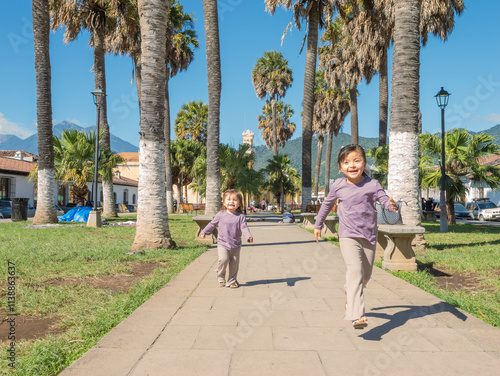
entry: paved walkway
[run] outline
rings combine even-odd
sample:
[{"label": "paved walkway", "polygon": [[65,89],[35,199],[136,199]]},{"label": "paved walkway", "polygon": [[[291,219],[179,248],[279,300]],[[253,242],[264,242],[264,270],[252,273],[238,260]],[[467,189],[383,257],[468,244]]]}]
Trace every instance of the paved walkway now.
[{"label": "paved walkway", "polygon": [[215,275],[217,255],[214,247],[202,255],[60,375],[67,376],[99,376],[226,375],[230,376],[301,375],[385,375],[409,376],[416,375],[498,375],[500,367],[500,330],[377,268],[365,292],[370,325],[364,330],[354,330],[348,321],[342,320],[345,298],[343,291],[345,268],[339,249],[325,241],[315,244],[312,234],[295,225],[278,224],[278,218],[267,214],[266,222],[251,222],[250,227],[256,243],[243,246],[239,275],[240,289],[219,288]]}]

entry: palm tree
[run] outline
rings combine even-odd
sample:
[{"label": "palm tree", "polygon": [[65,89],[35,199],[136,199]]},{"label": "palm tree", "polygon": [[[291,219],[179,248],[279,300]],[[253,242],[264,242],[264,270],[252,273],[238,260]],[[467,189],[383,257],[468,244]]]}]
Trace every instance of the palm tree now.
[{"label": "palm tree", "polygon": [[176,117],[174,130],[178,139],[190,140],[200,142],[206,146],[207,139],[207,128],[208,106],[201,101],[191,101],[182,105],[181,109],[178,112]]},{"label": "palm tree", "polygon": [[[444,161],[446,177],[446,198],[449,224],[455,224],[454,202],[467,193],[468,189],[465,184],[465,178],[477,183],[482,183],[490,187],[495,190],[500,188],[500,167],[496,166],[489,166],[480,164],[481,157],[500,151],[500,147],[494,143],[494,137],[490,135],[483,133],[471,135],[466,130],[460,129],[456,129],[446,133],[445,139],[445,152],[446,160]],[[441,155],[441,140],[439,135],[424,134],[420,136],[421,146],[424,155],[429,155],[435,159],[439,159]],[[433,187],[439,187],[441,183],[441,167],[437,168],[428,168],[425,173],[423,179],[424,184]],[[440,160],[440,166],[444,163]]]},{"label": "palm tree", "polygon": [[258,98],[261,99],[267,96],[269,97],[272,113],[273,147],[274,155],[278,155],[278,136],[277,125],[276,104],[279,99],[285,96],[287,90],[291,85],[293,81],[292,75],[292,71],[288,66],[288,61],[283,59],[283,55],[277,51],[264,52],[264,56],[258,59],[252,74],[252,81]]},{"label": "palm tree", "polygon": [[[294,112],[290,105],[280,100],[276,103],[274,111],[275,121],[273,119],[273,109],[269,102],[263,105],[262,111],[262,115],[259,115],[258,120],[259,122],[258,129],[262,129],[261,135],[265,142],[268,149],[274,146],[275,143],[274,138],[274,130],[277,130],[277,144],[284,148],[286,142],[292,137],[296,127],[295,123],[289,121],[293,115]],[[274,128],[274,121],[277,127]]]},{"label": "palm tree", "polygon": [[334,9],[333,2],[320,0],[298,0],[292,5],[292,0],[266,0],[266,10],[274,14],[276,7],[280,5],[288,9],[293,8],[294,20],[297,27],[300,31],[302,21],[307,21],[308,29],[307,33],[306,58],[304,80],[303,114],[302,125],[302,209],[305,211],[306,206],[310,204],[311,198],[311,156],[312,128],[314,101],[314,93],[315,75],[317,59],[318,37],[318,28],[323,26],[331,20]]},{"label": "palm tree", "polygon": [[140,111],[139,174],[138,209],[136,234],[131,250],[137,250],[175,247],[175,243],[171,238],[168,223],[168,214],[166,209],[164,145],[164,129],[166,68],[165,64],[166,54],[166,36],[168,3],[162,0],[139,0],[138,5],[141,35],[141,59],[142,75]]},{"label": "palm tree", "polygon": [[[105,58],[105,36],[115,27],[115,19],[108,16],[112,11],[120,5],[118,0],[51,0],[52,8],[52,28],[55,30],[60,27],[65,26],[64,41],[68,43],[76,39],[82,30],[86,29],[91,35],[90,45],[93,46],[94,56],[93,70],[95,75],[95,87],[100,88],[106,93]],[[103,183],[103,216],[110,217],[117,217],[114,199],[113,188],[112,181]],[[103,130],[102,149],[111,149],[109,126],[107,120],[107,103],[105,95],[101,100],[100,119],[99,129]]]},{"label": "palm tree", "polygon": [[167,209],[169,213],[173,213],[173,193],[172,170],[170,154],[171,141],[170,128],[169,80],[170,77],[173,77],[187,68],[194,59],[194,49],[198,47],[199,43],[196,37],[196,33],[193,28],[194,20],[192,14],[184,14],[183,7],[177,0],[175,0],[170,8],[167,32],[167,50],[166,54],[167,58],[166,88],[165,95],[165,121],[164,126],[165,148],[166,191],[167,197]]},{"label": "palm tree", "polygon": [[295,181],[298,176],[296,170],[291,167],[291,159],[286,155],[273,156],[272,159],[267,160],[267,166],[262,170],[268,177],[266,186],[278,199],[281,213],[284,213],[284,201],[286,193],[290,193],[295,191],[294,184]]},{"label": "palm tree", "polygon": [[48,0],[33,0],[32,4],[33,20],[33,30],[34,42],[37,101],[38,145],[38,174],[37,197],[37,208],[33,222],[34,224],[47,223],[57,223],[58,220],[55,209],[55,191],[56,187],[54,165],[54,152],[52,138],[52,112],[51,89],[51,69],[49,51],[50,17]]},{"label": "palm tree", "polygon": [[220,180],[219,139],[220,109],[221,83],[221,72],[218,23],[217,0],[203,0],[207,63],[208,81],[209,103],[207,131],[207,169],[206,214],[211,214],[215,215],[219,210],[221,203]]}]

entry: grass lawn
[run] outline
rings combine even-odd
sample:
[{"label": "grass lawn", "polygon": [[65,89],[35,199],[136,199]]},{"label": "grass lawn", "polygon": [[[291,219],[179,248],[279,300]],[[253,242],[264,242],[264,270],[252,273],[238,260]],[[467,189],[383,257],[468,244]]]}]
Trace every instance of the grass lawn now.
[{"label": "grass lawn", "polygon": [[[176,250],[154,250],[144,254],[126,255],[132,244],[135,234],[135,226],[109,226],[97,228],[68,224],[61,228],[30,229],[31,222],[0,223],[0,316],[2,320],[0,324],[0,374],[8,374],[12,370],[8,363],[8,311],[8,272],[15,272],[16,346],[16,371],[22,375],[54,375],[66,368],[114,327],[123,320],[209,247],[193,241],[196,227],[190,216],[172,215],[169,219],[170,231],[178,246]],[[135,214],[110,220],[111,224],[135,219]],[[8,269],[9,263],[16,269]]]}]

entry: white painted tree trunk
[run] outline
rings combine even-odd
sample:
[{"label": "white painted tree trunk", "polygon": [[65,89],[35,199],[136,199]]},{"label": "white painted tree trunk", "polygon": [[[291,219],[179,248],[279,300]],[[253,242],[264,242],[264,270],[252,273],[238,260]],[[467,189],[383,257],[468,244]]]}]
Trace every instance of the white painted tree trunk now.
[{"label": "white painted tree trunk", "polygon": [[38,169],[38,174],[37,206],[35,216],[33,219],[33,224],[50,223],[57,223],[58,221],[55,209],[55,189],[56,185],[55,178],[55,174],[53,169]]},{"label": "white painted tree trunk", "polygon": [[[102,185],[103,193],[103,217],[117,217],[115,202],[112,182],[103,181]],[[99,194],[98,199],[99,201]]]}]

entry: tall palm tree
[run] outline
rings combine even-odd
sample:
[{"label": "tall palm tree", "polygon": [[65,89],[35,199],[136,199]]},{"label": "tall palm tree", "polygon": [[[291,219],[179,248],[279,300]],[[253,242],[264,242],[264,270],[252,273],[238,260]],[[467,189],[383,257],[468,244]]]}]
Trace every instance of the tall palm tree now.
[{"label": "tall palm tree", "polygon": [[166,54],[167,58],[166,90],[165,95],[165,121],[164,126],[165,148],[166,191],[167,197],[167,212],[173,212],[173,191],[172,170],[170,154],[171,141],[170,128],[169,77],[173,77],[187,68],[194,59],[194,51],[199,45],[194,28],[194,19],[192,15],[184,13],[182,4],[175,0],[170,8],[169,15],[169,20],[167,30],[167,50]]},{"label": "tall palm tree", "polygon": [[175,243],[171,238],[168,223],[168,214],[165,209],[166,205],[164,147],[164,128],[166,68],[165,64],[166,54],[166,32],[169,1],[159,0],[139,0],[138,5],[141,35],[141,63],[142,71],[139,154],[139,181],[137,222],[136,235],[132,246],[132,250],[167,248],[175,247]]},{"label": "tall palm tree", "polygon": [[[76,39],[82,30],[85,29],[91,34],[90,45],[93,46],[94,56],[93,69],[95,76],[95,87],[100,88],[106,93],[105,58],[105,37],[115,26],[115,19],[109,16],[120,4],[119,0],[51,0],[52,9],[52,28],[55,29],[65,26],[64,41],[68,43]],[[112,181],[103,183],[103,216],[110,217],[117,217],[114,199],[113,186]],[[111,149],[109,127],[107,119],[107,103],[105,95],[101,101],[99,127],[103,132],[103,137],[101,141],[103,149]]]},{"label": "tall palm tree", "polygon": [[293,81],[292,75],[292,71],[288,66],[288,61],[283,59],[283,55],[277,51],[264,52],[264,56],[258,59],[252,73],[252,81],[258,98],[261,99],[268,95],[272,111],[273,147],[274,155],[278,155],[278,136],[276,114],[276,104],[279,99],[285,96],[287,90],[291,85]]},{"label": "tall palm tree", "polygon": [[[448,224],[456,224],[454,212],[454,202],[464,195],[468,190],[464,182],[465,178],[477,183],[482,183],[490,187],[495,190],[500,188],[500,167],[483,165],[479,163],[481,158],[489,154],[500,152],[500,147],[494,144],[494,137],[490,135],[483,133],[471,135],[466,130],[460,129],[456,129],[446,133],[445,141],[445,152],[446,160],[444,161],[446,177],[446,197],[448,216]],[[435,159],[441,158],[441,139],[439,135],[423,134],[420,136],[421,144],[421,148],[424,154],[428,154]],[[426,185],[433,187],[439,187],[441,182],[441,168],[427,168],[423,181]],[[440,166],[444,162],[440,160]]]},{"label": "tall palm tree", "polygon": [[205,213],[215,215],[218,211],[221,205],[220,178],[219,141],[221,81],[221,70],[218,19],[217,0],[203,0],[203,5],[206,45],[207,64],[208,84],[209,104],[207,131],[207,175],[206,208]]},{"label": "tall palm tree", "polygon": [[326,0],[296,0],[292,6],[292,0],[266,0],[266,10],[273,14],[278,6],[282,6],[288,9],[292,8],[294,16],[295,24],[300,31],[302,21],[307,21],[308,28],[307,33],[305,70],[304,79],[303,113],[302,126],[302,206],[303,212],[311,200],[312,181],[311,170],[312,126],[313,116],[315,75],[317,60],[318,36],[318,29],[331,21],[334,8],[333,2]]},{"label": "tall palm tree", "polygon": [[200,142],[206,146],[207,139],[207,130],[208,106],[201,101],[190,101],[182,105],[181,109],[178,112],[176,117],[174,130],[178,139],[187,139]]},{"label": "tall palm tree", "polygon": [[58,220],[55,209],[55,191],[56,187],[54,165],[54,152],[52,138],[52,112],[51,89],[51,70],[49,50],[50,19],[49,6],[49,0],[33,0],[32,4],[35,63],[37,103],[38,143],[38,174],[37,197],[37,209],[33,221],[35,224],[44,223],[57,223]]},{"label": "tall palm tree", "polygon": [[[280,100],[276,103],[274,111],[277,135],[277,144],[284,148],[286,142],[292,137],[296,128],[295,123],[289,121],[293,115],[294,112],[290,105]],[[258,129],[262,129],[261,135],[265,142],[268,149],[275,145],[274,136],[273,111],[271,104],[269,103],[265,103],[262,109],[262,115],[259,115],[258,120],[259,122]]]}]

